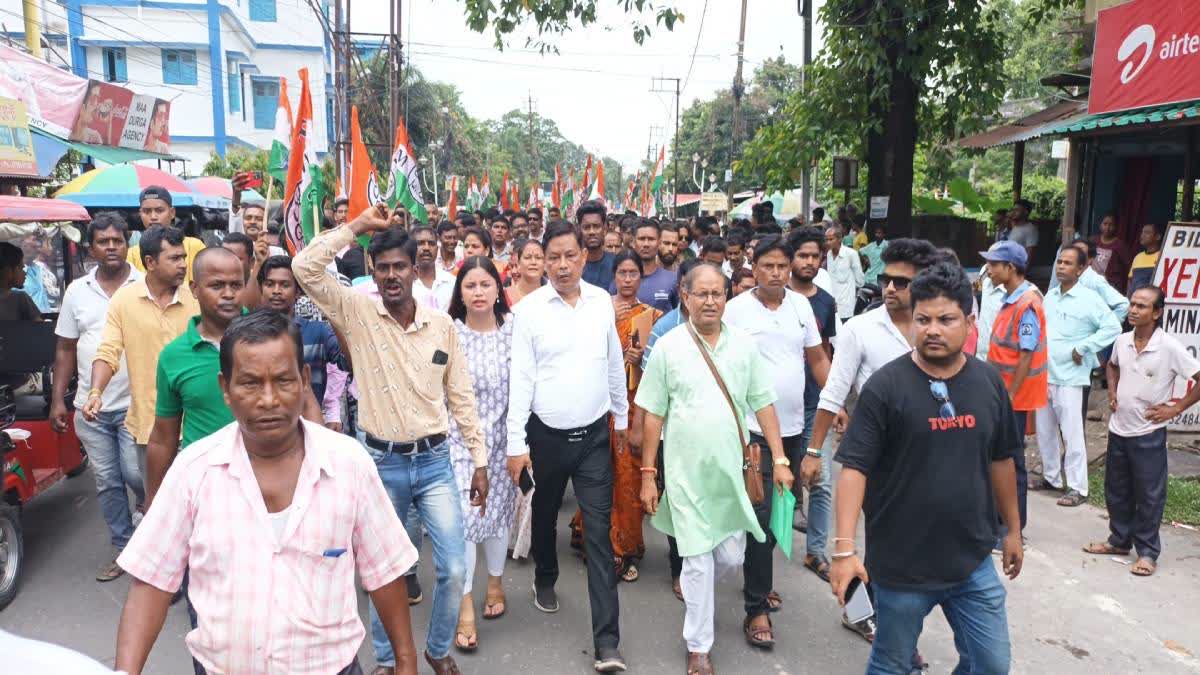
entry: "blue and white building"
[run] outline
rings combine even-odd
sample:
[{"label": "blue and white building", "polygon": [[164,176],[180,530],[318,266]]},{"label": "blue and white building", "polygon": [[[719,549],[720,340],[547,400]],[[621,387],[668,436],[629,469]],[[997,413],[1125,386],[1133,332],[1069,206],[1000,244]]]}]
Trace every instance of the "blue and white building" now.
[{"label": "blue and white building", "polygon": [[[297,70],[307,67],[313,104],[315,150],[323,154],[330,145],[332,86],[331,47],[313,5],[329,16],[327,0],[206,0],[41,0],[43,32],[52,49],[45,54],[46,60],[63,64],[79,76],[120,84],[140,93],[171,101],[170,125],[171,152],[188,160],[190,172],[197,172],[214,152],[220,155],[235,147],[270,148],[281,78],[285,78],[293,109],[297,109],[300,86]],[[9,26],[21,27],[22,0],[0,0],[0,14]]]}]

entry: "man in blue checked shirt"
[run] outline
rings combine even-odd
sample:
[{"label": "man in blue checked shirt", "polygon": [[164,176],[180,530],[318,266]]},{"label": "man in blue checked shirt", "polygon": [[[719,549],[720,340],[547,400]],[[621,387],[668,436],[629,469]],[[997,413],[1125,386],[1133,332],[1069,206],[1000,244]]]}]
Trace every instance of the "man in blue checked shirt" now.
[{"label": "man in blue checked shirt", "polygon": [[1036,412],[1038,443],[1043,465],[1043,476],[1035,482],[1034,489],[1067,491],[1057,502],[1060,506],[1075,507],[1086,501],[1088,490],[1087,457],[1084,433],[1084,419],[1079,413],[1082,404],[1084,388],[1090,384],[1092,370],[1099,365],[1098,354],[1112,343],[1120,333],[1120,322],[1116,314],[1099,294],[1083,285],[1081,279],[1088,267],[1086,254],[1078,246],[1068,246],[1059,251],[1054,272],[1059,284],[1046,295],[1044,305],[1048,346],[1047,360],[1049,373],[1048,404]]}]

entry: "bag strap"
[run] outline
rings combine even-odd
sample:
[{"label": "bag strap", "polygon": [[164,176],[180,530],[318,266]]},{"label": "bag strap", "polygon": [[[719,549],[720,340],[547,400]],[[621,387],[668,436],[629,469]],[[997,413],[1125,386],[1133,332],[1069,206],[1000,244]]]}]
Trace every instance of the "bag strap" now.
[{"label": "bag strap", "polygon": [[742,417],[733,401],[724,381],[710,355],[709,350],[697,333],[691,323],[687,321],[687,329],[694,341],[711,373],[724,396],[736,420],[741,445],[745,448],[747,443],[743,427]]}]

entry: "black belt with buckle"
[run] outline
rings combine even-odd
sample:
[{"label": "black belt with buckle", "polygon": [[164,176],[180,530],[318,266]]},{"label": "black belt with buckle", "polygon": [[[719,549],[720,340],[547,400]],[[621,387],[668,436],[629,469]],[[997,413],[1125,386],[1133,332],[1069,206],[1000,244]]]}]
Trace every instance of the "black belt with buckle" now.
[{"label": "black belt with buckle", "polygon": [[389,441],[378,438],[364,431],[366,445],[371,448],[380,451],[403,455],[411,455],[429,451],[443,443],[446,439],[446,434],[436,434],[412,441],[407,442]]},{"label": "black belt with buckle", "polygon": [[608,414],[602,416],[590,424],[585,426],[572,429],[560,429],[548,426],[535,414],[532,414],[530,421],[545,430],[550,434],[564,439],[568,442],[578,442],[584,440],[590,435],[608,429]]}]

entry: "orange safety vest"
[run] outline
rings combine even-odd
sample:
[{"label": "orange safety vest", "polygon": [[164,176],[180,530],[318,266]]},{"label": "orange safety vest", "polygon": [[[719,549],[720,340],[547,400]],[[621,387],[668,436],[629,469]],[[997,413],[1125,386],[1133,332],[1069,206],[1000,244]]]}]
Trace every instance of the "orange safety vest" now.
[{"label": "orange safety vest", "polygon": [[1036,288],[1029,288],[1017,302],[1003,305],[993,324],[987,360],[998,369],[1006,385],[1011,384],[1017,368],[1021,353],[1019,342],[1019,331],[1020,319],[1027,309],[1034,309],[1040,328],[1039,340],[1033,355],[1027,377],[1013,397],[1012,404],[1014,411],[1032,411],[1044,407],[1048,401],[1048,380],[1046,334],[1046,323],[1041,294]]}]

